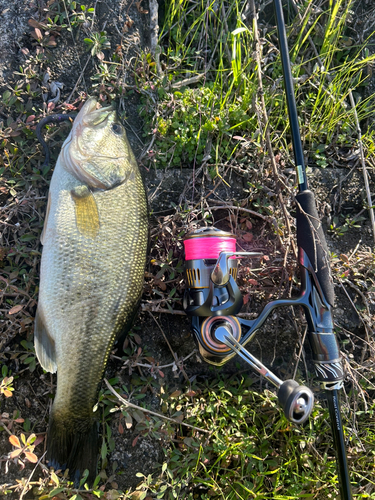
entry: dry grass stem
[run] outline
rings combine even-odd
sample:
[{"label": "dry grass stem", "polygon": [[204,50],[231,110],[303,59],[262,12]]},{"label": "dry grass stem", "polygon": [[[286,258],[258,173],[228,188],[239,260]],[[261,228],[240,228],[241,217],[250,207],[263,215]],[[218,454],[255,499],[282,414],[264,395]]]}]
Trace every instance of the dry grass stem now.
[{"label": "dry grass stem", "polygon": [[372,230],[374,241],[375,243],[375,220],[374,213],[369,184],[368,175],[366,167],[364,154],[362,140],[362,135],[355,104],[352,92],[351,90],[349,93],[350,102],[353,110],[357,132],[359,145],[360,155],[360,160],[362,167],[367,199],[368,204]]},{"label": "dry grass stem", "polygon": [[196,427],[192,425],[179,421],[158,413],[141,407],[133,404],[127,401],[118,394],[112,387],[109,383],[107,379],[104,378],[104,381],[108,388],[117,398],[121,402],[126,406],[139,410],[142,412],[156,416],[163,419],[171,422],[177,425],[182,425],[193,429],[200,432],[209,434],[210,431]]}]

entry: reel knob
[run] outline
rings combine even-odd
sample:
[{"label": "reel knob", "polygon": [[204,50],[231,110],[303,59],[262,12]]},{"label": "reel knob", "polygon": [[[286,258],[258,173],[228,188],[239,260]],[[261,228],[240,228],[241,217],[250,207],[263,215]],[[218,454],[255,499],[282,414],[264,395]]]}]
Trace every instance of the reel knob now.
[{"label": "reel knob", "polygon": [[308,387],[299,385],[295,380],[286,380],[281,386],[278,392],[278,399],[287,419],[292,422],[297,424],[301,424],[306,421],[309,417],[313,408],[314,396],[312,392]]}]

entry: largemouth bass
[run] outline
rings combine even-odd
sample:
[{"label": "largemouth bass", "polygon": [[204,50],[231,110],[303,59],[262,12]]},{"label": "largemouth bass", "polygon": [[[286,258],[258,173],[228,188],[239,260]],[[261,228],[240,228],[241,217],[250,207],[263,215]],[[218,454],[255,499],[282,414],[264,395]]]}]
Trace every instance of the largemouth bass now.
[{"label": "largemouth bass", "polygon": [[112,347],[116,338],[129,327],[142,291],[148,239],[148,209],[143,181],[124,129],[112,107],[97,109],[97,101],[91,97],[84,105],[75,120],[71,132],[63,145],[51,180],[45,224],[41,240],[43,245],[38,306],[35,321],[35,343],[36,353],[42,367],[49,372],[57,372],[57,389],[50,417],[47,439],[47,459],[54,468],[69,468],[71,477],[76,479],[88,468],[91,478],[95,477],[98,452],[98,424],[92,410],[97,400],[98,388]]}]

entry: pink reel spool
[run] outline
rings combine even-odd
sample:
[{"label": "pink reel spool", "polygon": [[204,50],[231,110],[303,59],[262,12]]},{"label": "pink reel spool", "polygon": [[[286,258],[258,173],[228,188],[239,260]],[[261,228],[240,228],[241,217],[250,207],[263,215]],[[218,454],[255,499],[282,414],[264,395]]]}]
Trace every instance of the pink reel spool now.
[{"label": "pink reel spool", "polygon": [[185,255],[185,261],[206,259],[209,260],[217,260],[221,252],[236,252],[236,238],[230,233],[219,230],[215,228],[204,228],[191,233],[184,239]]}]

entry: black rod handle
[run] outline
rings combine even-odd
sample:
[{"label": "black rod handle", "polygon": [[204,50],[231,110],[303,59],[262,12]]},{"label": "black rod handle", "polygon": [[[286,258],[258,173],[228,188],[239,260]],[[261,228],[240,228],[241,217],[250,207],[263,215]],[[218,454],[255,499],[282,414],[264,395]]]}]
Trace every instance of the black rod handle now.
[{"label": "black rod handle", "polygon": [[[334,288],[330,270],[329,253],[323,229],[317,211],[314,193],[310,190],[306,190],[296,194],[297,213],[296,217],[297,225],[297,241],[298,247],[304,251],[309,259],[313,269],[314,275],[318,281],[325,298],[330,306],[334,307]],[[303,266],[303,261],[299,263]]]},{"label": "black rod handle", "polygon": [[326,394],[330,416],[331,425],[338,469],[339,482],[340,488],[341,500],[353,500],[351,489],[345,444],[342,424],[341,413],[338,391],[336,390],[327,390]]},{"label": "black rod handle", "polygon": [[294,93],[294,89],[289,56],[286,32],[281,0],[274,0],[274,5],[276,17],[278,36],[283,72],[285,90],[293,145],[293,149],[298,177],[299,190],[302,191],[308,189],[302,144],[300,134],[297,110]]}]

